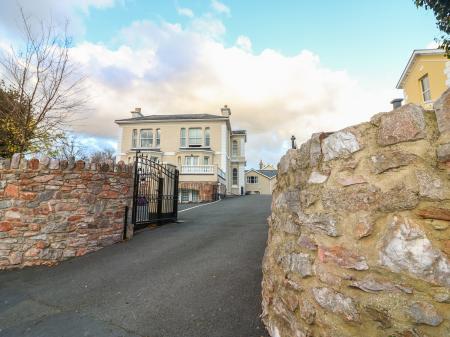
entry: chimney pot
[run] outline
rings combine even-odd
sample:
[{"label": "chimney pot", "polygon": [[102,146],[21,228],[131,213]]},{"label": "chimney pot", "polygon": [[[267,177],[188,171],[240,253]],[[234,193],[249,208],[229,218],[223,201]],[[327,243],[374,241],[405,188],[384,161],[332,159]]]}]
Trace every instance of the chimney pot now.
[{"label": "chimney pot", "polygon": [[223,108],[221,108],[221,112],[222,116],[227,117],[229,117],[231,115],[231,111],[229,107],[226,105],[225,104]]},{"label": "chimney pot", "polygon": [[132,118],[134,118],[143,117],[143,116],[141,112],[141,108],[136,107],[133,112],[132,110],[131,112]]},{"label": "chimney pot", "polygon": [[401,107],[403,99],[401,98],[395,98],[397,99],[393,99],[390,103],[392,104],[394,110],[395,109]]}]

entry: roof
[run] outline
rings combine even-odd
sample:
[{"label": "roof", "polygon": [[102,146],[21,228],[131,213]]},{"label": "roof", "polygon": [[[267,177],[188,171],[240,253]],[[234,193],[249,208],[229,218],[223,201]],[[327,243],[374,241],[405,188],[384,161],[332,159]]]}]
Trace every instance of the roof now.
[{"label": "roof", "polygon": [[139,117],[122,119],[116,120],[115,122],[128,122],[151,121],[161,121],[182,120],[203,120],[208,119],[212,120],[217,119],[224,120],[228,120],[228,118],[220,115],[204,114],[173,114],[171,115],[151,115]]},{"label": "roof", "polygon": [[423,55],[432,55],[445,54],[445,51],[442,49],[415,49],[411,55],[407,64],[396,86],[396,89],[402,89],[403,87],[404,82],[410,71],[417,57]]},{"label": "roof", "polygon": [[248,173],[252,171],[256,173],[260,174],[267,177],[267,178],[271,179],[277,176],[277,170],[260,170],[250,169],[245,172]]}]

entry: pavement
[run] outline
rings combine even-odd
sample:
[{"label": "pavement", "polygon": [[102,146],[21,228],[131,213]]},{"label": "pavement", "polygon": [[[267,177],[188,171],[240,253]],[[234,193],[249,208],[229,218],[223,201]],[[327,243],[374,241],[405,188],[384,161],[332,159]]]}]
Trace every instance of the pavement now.
[{"label": "pavement", "polygon": [[55,267],[36,267],[0,272],[0,337],[138,337],[267,337],[259,317],[261,310],[261,263],[267,237],[266,219],[270,211],[270,196],[253,195],[227,199],[182,212],[179,217],[183,222],[164,225],[155,229],[145,229],[137,233],[132,240],[107,247],[97,252],[63,262]]}]

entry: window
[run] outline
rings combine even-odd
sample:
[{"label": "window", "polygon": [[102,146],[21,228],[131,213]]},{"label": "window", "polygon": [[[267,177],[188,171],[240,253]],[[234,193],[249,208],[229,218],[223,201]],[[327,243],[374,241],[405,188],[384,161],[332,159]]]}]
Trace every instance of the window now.
[{"label": "window", "polygon": [[154,162],[159,162],[159,161],[158,157],[154,156],[152,156],[151,155],[150,160]]},{"label": "window", "polygon": [[429,79],[428,74],[425,74],[420,80],[422,90],[422,94],[424,102],[432,101],[431,100],[431,95]]},{"label": "window", "polygon": [[132,132],[132,148],[137,148],[137,129],[133,129]]},{"label": "window", "polygon": [[143,148],[151,148],[153,145],[153,130],[151,129],[142,129],[140,132],[140,146]]},{"label": "window", "polygon": [[182,157],[178,156],[178,166],[181,166],[181,158]]},{"label": "window", "polygon": [[247,176],[247,180],[246,178],[248,184],[258,184],[258,177],[256,176]]},{"label": "window", "polygon": [[156,129],[156,147],[159,148],[160,146],[160,129],[158,129],[160,128]]},{"label": "window", "polygon": [[204,163],[202,164],[206,165],[209,165],[209,157],[205,156],[204,159]]},{"label": "window", "polygon": [[232,184],[234,185],[238,185],[238,172],[237,168],[233,168],[232,173]]},{"label": "window", "polygon": [[204,133],[205,140],[204,141],[204,145],[205,147],[209,147],[210,145],[210,128],[208,127],[206,127]]},{"label": "window", "polygon": [[233,140],[232,145],[232,155],[233,155],[237,156],[239,153],[239,144],[237,140]]},{"label": "window", "polygon": [[189,200],[189,190],[183,189],[181,191],[181,202],[188,202]]},{"label": "window", "polygon": [[186,156],[184,161],[185,165],[191,166],[195,166],[199,165],[199,157],[197,156]]},{"label": "window", "polygon": [[181,128],[180,137],[180,147],[186,147],[186,130],[185,128]]},{"label": "window", "polygon": [[201,128],[189,128],[189,146],[192,147],[198,147],[202,145],[202,135]]}]

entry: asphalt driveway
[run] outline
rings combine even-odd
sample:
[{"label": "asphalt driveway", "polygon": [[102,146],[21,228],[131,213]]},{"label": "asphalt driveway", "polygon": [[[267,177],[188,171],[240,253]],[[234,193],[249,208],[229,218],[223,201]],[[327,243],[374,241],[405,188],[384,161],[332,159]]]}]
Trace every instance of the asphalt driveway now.
[{"label": "asphalt driveway", "polygon": [[130,337],[135,336],[158,337],[254,337],[267,336],[259,318],[261,310],[260,300],[261,263],[267,236],[266,219],[270,211],[270,197],[256,195],[228,199],[182,212],[179,217],[184,223],[170,224],[151,230],[143,230],[131,241],[114,245],[91,254],[64,262],[55,267],[37,267],[14,271],[0,272],[0,337],[26,336],[31,337]]}]

